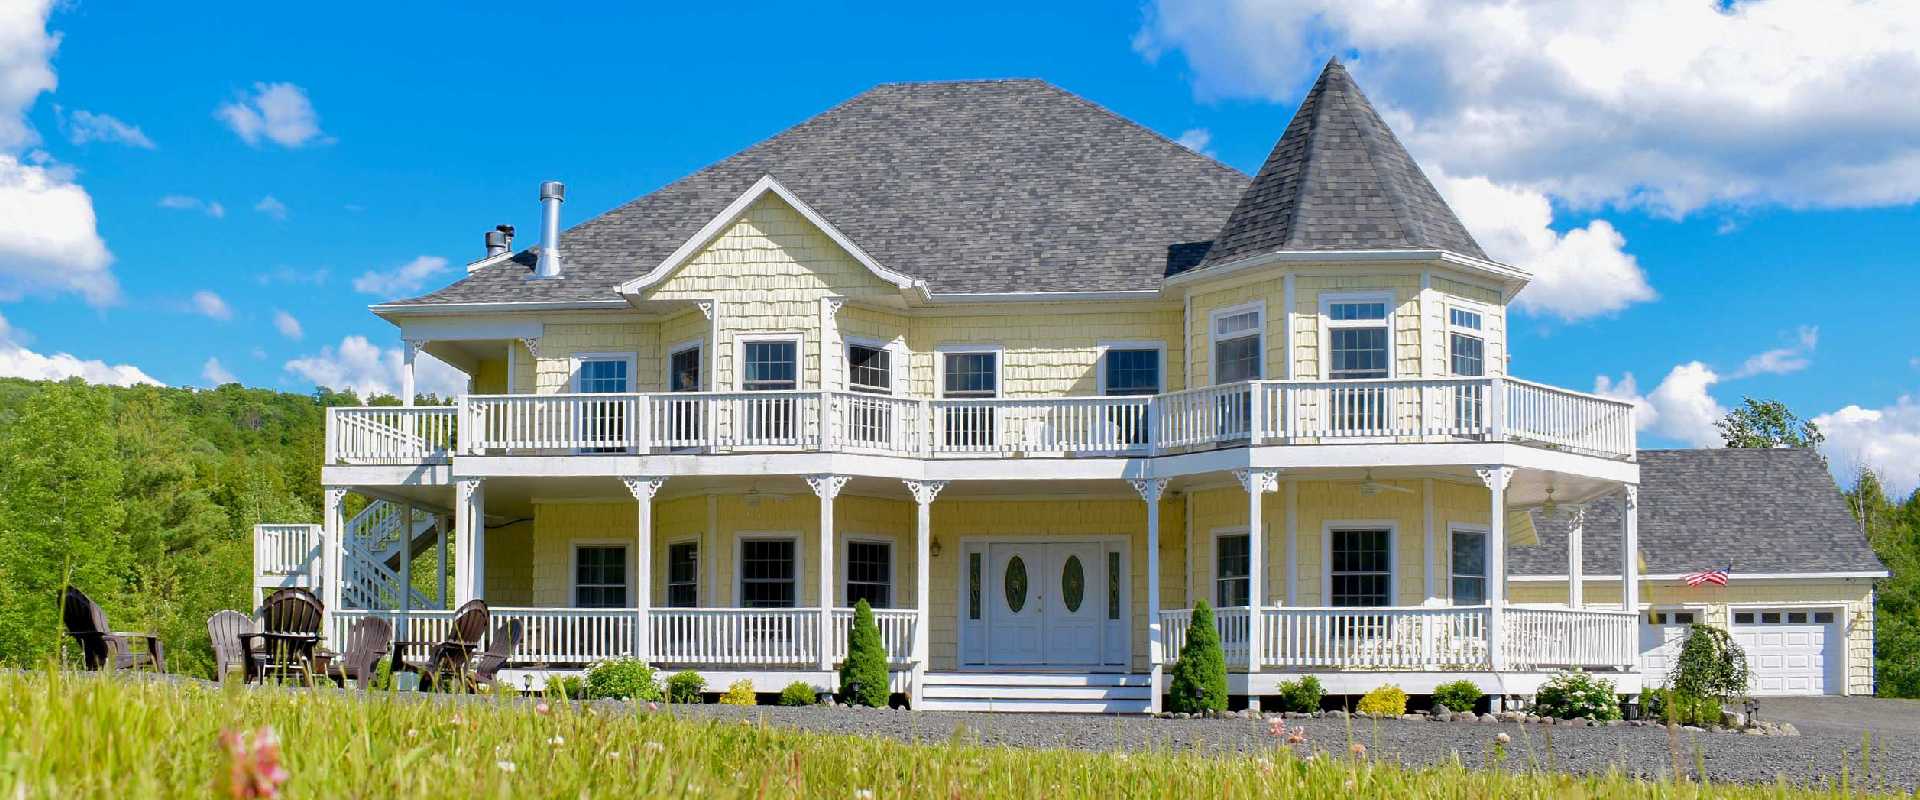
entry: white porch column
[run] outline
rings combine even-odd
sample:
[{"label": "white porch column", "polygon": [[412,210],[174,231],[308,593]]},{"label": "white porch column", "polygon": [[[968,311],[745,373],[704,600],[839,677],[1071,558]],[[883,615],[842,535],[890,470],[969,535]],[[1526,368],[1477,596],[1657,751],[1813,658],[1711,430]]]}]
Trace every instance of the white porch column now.
[{"label": "white porch column", "polygon": [[1263,502],[1263,494],[1277,490],[1279,469],[1246,469],[1233,472],[1248,493],[1249,571],[1249,595],[1248,658],[1247,669],[1250,673],[1260,671],[1263,649],[1261,644],[1262,622],[1261,610],[1265,607],[1264,594],[1265,585]]},{"label": "white porch column", "polygon": [[1150,711],[1157,713],[1161,710],[1161,685],[1164,661],[1162,624],[1159,616],[1161,599],[1160,548],[1160,502],[1168,482],[1165,478],[1130,479],[1130,482],[1146,503],[1147,514],[1146,527],[1146,601],[1145,612],[1147,616],[1151,691]]},{"label": "white porch column", "polygon": [[915,574],[916,578],[915,595],[916,621],[914,631],[912,653],[915,664],[910,696],[912,707],[920,707],[922,678],[929,667],[930,641],[930,610],[931,534],[930,505],[945,485],[946,481],[921,481],[908,480],[903,481],[916,503]]},{"label": "white porch column", "polygon": [[637,502],[635,576],[631,582],[634,587],[634,605],[636,612],[635,658],[643,662],[650,660],[652,629],[650,615],[654,577],[652,566],[653,542],[653,499],[664,482],[665,477],[640,476],[621,479]]},{"label": "white porch column", "polygon": [[399,640],[405,640],[412,606],[411,564],[412,560],[412,539],[414,530],[415,510],[411,504],[407,504],[402,507],[402,525],[403,531],[400,544],[400,568],[399,573],[401,588],[398,599],[400,615],[394,628],[395,638]]},{"label": "white porch column", "polygon": [[1433,479],[1422,479],[1423,520],[1425,539],[1425,596],[1424,605],[1430,607],[1445,606],[1450,592],[1450,587],[1444,586],[1445,580],[1441,575],[1442,554],[1450,554],[1451,539],[1443,545],[1435,524],[1436,485]]},{"label": "white porch column", "polygon": [[403,362],[401,396],[402,405],[409,407],[415,405],[415,367],[417,352],[424,343],[420,340],[410,339],[403,339]]},{"label": "white porch column", "polygon": [[324,546],[318,590],[323,604],[323,621],[322,632],[330,649],[341,650],[344,642],[333,641],[334,620],[337,610],[341,607],[344,593],[344,540],[346,524],[344,501],[347,491],[340,487],[326,487],[323,493],[323,530]]},{"label": "white porch column", "polygon": [[1298,481],[1288,479],[1285,483],[1284,499],[1285,507],[1283,512],[1285,527],[1284,572],[1286,585],[1285,596],[1285,603],[1289,606],[1297,605],[1298,569],[1297,549],[1298,545]]},{"label": "white porch column", "polygon": [[834,560],[834,526],[833,501],[848,480],[848,476],[827,474],[808,475],[806,480],[819,499],[818,598],[820,616],[818,650],[818,669],[832,670],[833,615],[834,601],[833,584]]},{"label": "white porch column", "polygon": [[448,521],[445,515],[437,515],[435,520],[436,542],[438,556],[436,573],[436,602],[440,608],[449,608],[447,590],[449,562],[449,553],[447,533]]},{"label": "white porch column", "polygon": [[1587,508],[1584,504],[1568,506],[1569,521],[1568,536],[1568,604],[1570,608],[1579,609],[1584,607],[1584,519]]},{"label": "white porch column", "polygon": [[484,546],[484,501],[482,480],[476,479],[464,479],[456,482],[456,492],[454,550],[455,570],[453,605],[456,607],[480,596],[483,572],[481,552]]},{"label": "white porch column", "polygon": [[1638,486],[1629,484],[1623,487],[1623,500],[1621,517],[1623,534],[1621,575],[1623,583],[1622,588],[1623,610],[1637,614],[1639,609],[1638,594],[1638,524],[1637,520]]},{"label": "white porch column", "polygon": [[1506,660],[1503,644],[1503,623],[1506,589],[1505,548],[1505,519],[1506,513],[1505,492],[1514,470],[1506,465],[1476,469],[1477,474],[1490,491],[1489,532],[1487,543],[1487,601],[1490,608],[1487,633],[1490,667],[1497,671],[1505,668]]}]

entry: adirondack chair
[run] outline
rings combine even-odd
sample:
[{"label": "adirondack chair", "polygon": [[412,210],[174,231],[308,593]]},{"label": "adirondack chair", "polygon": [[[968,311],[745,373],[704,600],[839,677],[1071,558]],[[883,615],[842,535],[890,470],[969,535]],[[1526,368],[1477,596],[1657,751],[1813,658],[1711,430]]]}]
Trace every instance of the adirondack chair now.
[{"label": "adirondack chair", "polygon": [[500,669],[509,663],[523,636],[525,623],[514,619],[495,628],[485,651],[475,660],[472,674],[468,682],[470,687],[476,690],[489,687],[493,684]]},{"label": "adirondack chair", "polygon": [[[465,680],[468,667],[488,628],[490,621],[490,609],[484,601],[474,598],[456,609],[452,624],[445,638],[438,642],[416,641],[396,641],[393,648],[392,673],[411,672],[421,677],[420,687],[421,691],[431,691],[437,681],[448,679]],[[426,657],[419,660],[408,659],[408,650],[423,651]]]},{"label": "adirondack chair", "polygon": [[264,603],[261,614],[261,632],[244,637],[250,642],[258,640],[263,644],[260,672],[262,677],[296,677],[307,683],[314,679],[313,664],[314,651],[320,641],[324,606],[310,591],[296,586],[277,590]]},{"label": "adirondack chair", "polygon": [[249,684],[259,680],[257,660],[253,657],[248,639],[250,635],[258,633],[257,625],[252,618],[240,612],[229,610],[223,610],[212,615],[207,623],[210,640],[216,663],[216,676],[223,678],[237,667],[243,669],[243,680]]},{"label": "adirondack chair", "polygon": [[[83,663],[88,670],[113,670],[146,666],[161,674],[166,672],[164,644],[155,634],[112,631],[103,610],[77,587],[69,586],[65,590],[63,616],[68,635],[76,639],[82,649]],[[137,650],[132,647],[132,642],[140,642],[143,649]]]},{"label": "adirondack chair", "polygon": [[388,653],[392,637],[392,626],[386,619],[370,616],[357,621],[348,632],[346,651],[331,663],[328,669],[329,675],[344,687],[348,680],[354,680],[358,688],[364,691],[371,685],[375,666]]}]

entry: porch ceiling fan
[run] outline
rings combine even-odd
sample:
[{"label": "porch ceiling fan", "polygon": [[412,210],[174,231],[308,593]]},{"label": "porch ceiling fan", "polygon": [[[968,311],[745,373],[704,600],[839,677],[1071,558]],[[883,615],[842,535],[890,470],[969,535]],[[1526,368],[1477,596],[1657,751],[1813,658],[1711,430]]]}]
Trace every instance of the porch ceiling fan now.
[{"label": "porch ceiling fan", "polygon": [[1359,486],[1359,493],[1365,497],[1372,497],[1388,491],[1411,494],[1416,493],[1411,489],[1374,480],[1370,470],[1366,470]]}]

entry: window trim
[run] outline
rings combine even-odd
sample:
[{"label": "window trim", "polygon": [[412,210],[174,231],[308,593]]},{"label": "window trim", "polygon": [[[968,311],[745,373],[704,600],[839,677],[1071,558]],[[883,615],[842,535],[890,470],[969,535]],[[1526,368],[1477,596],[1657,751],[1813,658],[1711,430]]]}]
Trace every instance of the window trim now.
[{"label": "window trim", "polygon": [[889,353],[889,385],[884,394],[873,394],[872,396],[900,396],[904,387],[902,372],[908,365],[908,355],[899,339],[887,341],[869,337],[843,335],[841,345],[843,363],[840,390],[850,392],[857,392],[851,381],[852,368],[850,347],[859,346],[881,350]]},{"label": "window trim", "polygon": [[1226,340],[1250,337],[1258,337],[1256,349],[1260,356],[1256,363],[1258,368],[1252,380],[1265,380],[1267,373],[1267,321],[1266,304],[1263,299],[1211,310],[1208,315],[1208,343],[1207,356],[1208,373],[1211,385],[1221,385],[1217,360],[1217,345],[1222,339],[1217,331],[1219,318],[1253,312],[1256,316],[1256,324],[1247,332],[1230,335]]},{"label": "window trim", "polygon": [[694,596],[694,608],[701,608],[706,598],[706,583],[703,579],[705,571],[705,542],[701,533],[688,533],[665,538],[662,544],[662,573],[661,578],[662,594],[661,607],[670,607],[671,589],[674,584],[672,580],[672,549],[677,545],[691,544],[695,547]]},{"label": "window trim", "polygon": [[584,362],[593,361],[623,361],[627,369],[627,387],[623,393],[638,393],[637,353],[633,351],[609,351],[607,352],[580,352],[572,354],[569,359],[568,393],[583,393],[580,387],[581,369]]},{"label": "window trim", "polygon": [[1249,529],[1244,527],[1215,528],[1212,532],[1211,571],[1211,581],[1213,588],[1211,599],[1216,602],[1220,599],[1219,587],[1223,579],[1220,573],[1220,541],[1224,538],[1238,536],[1249,537],[1249,557],[1248,574],[1235,580],[1247,580],[1249,600],[1252,596],[1251,535]]},{"label": "window trim", "polygon": [[1005,386],[1005,349],[1003,345],[993,344],[955,343],[935,346],[933,397],[940,399],[947,399],[944,377],[946,373],[945,361],[949,355],[970,354],[992,354],[994,358],[994,391],[991,396],[971,399],[997,399],[1004,396]]},{"label": "window trim", "polygon": [[877,534],[856,533],[840,535],[842,544],[837,549],[836,575],[840,578],[836,583],[836,607],[848,607],[852,604],[847,599],[847,586],[850,574],[848,567],[851,546],[855,543],[886,545],[888,549],[888,585],[889,605],[885,608],[902,608],[898,591],[899,587],[900,547],[897,538]]},{"label": "window trim", "polygon": [[1098,342],[1096,348],[1096,393],[1100,396],[1142,396],[1140,395],[1109,395],[1108,390],[1107,374],[1108,366],[1107,361],[1109,352],[1113,350],[1151,350],[1156,352],[1157,381],[1152,395],[1164,394],[1167,390],[1167,346],[1164,340],[1118,340]]},{"label": "window trim", "polygon": [[[1446,565],[1446,596],[1450,604],[1459,605],[1454,593],[1453,581],[1456,576],[1452,547],[1453,537],[1460,533],[1478,534],[1482,536],[1482,550],[1489,550],[1491,546],[1491,532],[1490,525],[1454,522],[1447,525],[1447,547],[1445,551]],[[1491,597],[1491,574],[1484,573],[1479,576],[1484,581],[1483,594]],[[1483,563],[1487,565],[1489,573],[1492,561],[1490,552],[1484,552]],[[1484,600],[1480,605],[1486,605]]]},{"label": "window trim", "polygon": [[733,608],[744,608],[744,545],[750,541],[773,541],[782,540],[791,541],[794,546],[794,558],[795,608],[807,608],[806,594],[806,556],[803,535],[798,531],[754,531],[738,533],[734,538],[735,556],[733,564]]},{"label": "window trim", "polygon": [[578,591],[580,587],[578,579],[579,555],[582,548],[621,547],[624,554],[627,602],[623,608],[628,609],[636,608],[635,581],[636,559],[632,539],[610,538],[579,538],[569,540],[568,595],[569,606],[580,608]]},{"label": "window trim", "polygon": [[792,342],[795,346],[795,371],[794,388],[790,390],[753,390],[757,391],[804,391],[806,387],[805,374],[805,335],[801,332],[763,332],[751,334],[743,334],[735,336],[735,344],[733,372],[733,390],[738,391],[751,391],[745,388],[745,351],[749,343],[780,342]]},{"label": "window trim", "polygon": [[1387,604],[1380,607],[1393,607],[1399,595],[1399,549],[1400,539],[1398,522],[1391,520],[1329,520],[1323,523],[1321,534],[1321,606],[1332,607],[1332,579],[1333,575],[1332,546],[1333,534],[1338,531],[1384,530],[1388,537],[1387,560]]},{"label": "window trim", "polygon": [[[1456,299],[1450,299],[1443,305],[1445,318],[1442,328],[1445,342],[1445,374],[1458,377],[1489,377],[1493,374],[1488,320],[1492,318],[1492,308],[1482,304]],[[1482,376],[1461,376],[1453,370],[1452,336],[1456,334],[1477,338],[1481,343]],[[1455,310],[1476,314],[1480,317],[1481,327],[1476,329],[1454,324],[1452,316]]]},{"label": "window trim", "polygon": [[667,350],[662,366],[663,371],[661,387],[663,391],[672,392],[673,361],[676,356],[688,350],[700,351],[700,367],[694,392],[706,391],[710,382],[709,367],[704,337],[699,337],[672,344]]},{"label": "window trim", "polygon": [[[1318,363],[1320,380],[1333,380],[1330,376],[1332,360],[1332,331],[1336,329],[1349,329],[1379,327],[1385,329],[1386,357],[1386,375],[1373,380],[1390,380],[1398,378],[1395,332],[1396,312],[1396,294],[1390,290],[1368,290],[1361,291],[1323,292],[1318,298],[1319,348]],[[1332,320],[1330,313],[1331,305],[1343,303],[1358,303],[1379,301],[1385,305],[1385,317],[1380,320]]]}]

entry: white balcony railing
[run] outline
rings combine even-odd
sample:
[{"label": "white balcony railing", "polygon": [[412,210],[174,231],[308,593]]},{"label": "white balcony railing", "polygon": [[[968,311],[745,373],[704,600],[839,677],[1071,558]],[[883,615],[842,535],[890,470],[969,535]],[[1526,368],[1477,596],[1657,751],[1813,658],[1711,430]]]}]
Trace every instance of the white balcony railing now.
[{"label": "white balcony railing", "polygon": [[1635,446],[1631,403],[1505,378],[1435,378],[1338,381],[1254,381],[1149,396],[943,399],[923,400],[847,392],[790,391],[465,396],[453,407],[332,409],[329,416],[328,463],[407,463],[440,459],[453,452],[468,455],[559,455],[617,453],[816,451],[857,452],[914,457],[1129,457],[1247,444],[1510,441],[1611,458],[1631,459]]},{"label": "white balcony railing", "polygon": [[321,548],[324,537],[322,526],[307,524],[262,524],[254,526],[254,538],[255,576],[262,577],[316,576],[320,568]]},{"label": "white balcony railing", "polygon": [[[1483,670],[1492,668],[1489,606],[1457,607],[1343,608],[1268,608],[1261,611],[1262,667],[1306,670]],[[1594,669],[1629,669],[1636,662],[1635,615],[1615,611],[1510,606],[1503,611],[1499,646],[1509,670],[1533,670],[1575,667]],[[1247,663],[1247,609],[1226,607],[1215,616],[1229,668],[1243,668]],[[1161,611],[1163,634],[1167,643],[1164,658],[1172,662],[1186,642],[1192,613],[1188,610]]]},{"label": "white balcony railing", "polygon": [[[912,661],[914,637],[918,620],[916,611],[912,609],[872,609],[888,660],[895,663],[905,663]],[[834,638],[830,652],[833,661],[842,661],[847,655],[854,614],[854,609],[843,608],[834,610],[835,623],[833,629]]]}]

